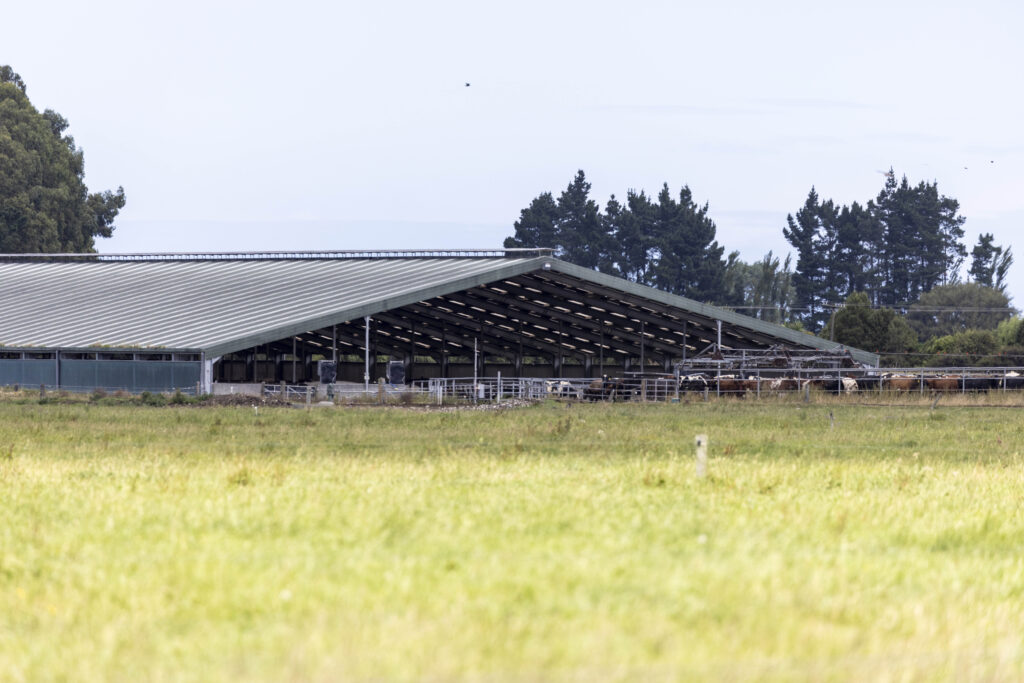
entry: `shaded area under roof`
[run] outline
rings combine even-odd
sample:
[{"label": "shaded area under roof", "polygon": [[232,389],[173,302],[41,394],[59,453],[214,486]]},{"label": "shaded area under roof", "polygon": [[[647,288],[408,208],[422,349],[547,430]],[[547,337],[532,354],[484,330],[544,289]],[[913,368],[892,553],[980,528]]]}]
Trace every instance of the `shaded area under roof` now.
[{"label": "shaded area under roof", "polygon": [[[0,257],[0,347],[49,349],[126,348],[203,351],[209,358],[301,336],[318,345],[330,344],[335,328],[343,345],[362,347],[362,316],[372,315],[383,337],[377,348],[428,353],[451,346],[464,349],[471,339],[480,339],[487,353],[561,354],[580,357],[617,353],[676,359],[715,339],[717,321],[722,320],[723,347],[760,348],[780,343],[802,348],[836,350],[839,344],[566,263],[539,252],[477,251],[428,256],[418,252],[374,252],[375,258],[351,252],[262,255],[134,255],[116,260],[106,257]],[[878,355],[851,349],[856,361],[877,366]]]}]

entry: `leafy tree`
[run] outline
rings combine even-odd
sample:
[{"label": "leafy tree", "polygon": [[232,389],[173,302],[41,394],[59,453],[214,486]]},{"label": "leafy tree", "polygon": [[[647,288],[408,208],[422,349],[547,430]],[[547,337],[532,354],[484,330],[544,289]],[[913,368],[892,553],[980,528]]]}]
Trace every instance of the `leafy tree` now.
[{"label": "leafy tree", "polygon": [[998,364],[999,360],[995,356],[999,346],[996,334],[993,330],[984,330],[970,329],[932,339],[928,344],[925,350],[932,355],[927,364],[938,367],[986,365]]},{"label": "leafy tree", "polygon": [[986,330],[995,330],[1000,322],[1010,317],[1015,312],[1010,306],[1007,295],[995,289],[975,283],[959,283],[938,286],[920,296],[919,302],[911,306],[908,315],[909,322],[922,340],[957,333],[971,329]]},{"label": "leafy tree", "polygon": [[[824,329],[823,334],[844,345],[885,354],[903,354],[913,351],[917,345],[917,337],[906,321],[890,308],[872,308],[868,294],[861,292],[855,292],[847,297],[844,306],[836,312]],[[897,360],[894,364],[898,365],[902,362]]]},{"label": "leafy tree", "polygon": [[1015,316],[1001,321],[996,328],[996,334],[997,340],[1001,346],[1024,346],[1024,319],[1018,316]]},{"label": "leafy tree", "polygon": [[739,260],[739,252],[730,253],[725,266],[724,283],[725,294],[719,301],[725,305],[741,307],[743,313],[764,320],[777,323],[787,322],[791,319],[794,300],[794,291],[792,285],[791,257],[787,255],[784,263],[770,251],[761,260],[753,263],[747,263]]},{"label": "leafy tree", "polygon": [[40,114],[28,100],[25,82],[8,65],[0,68],[0,253],[94,252],[94,237],[111,237],[116,216],[125,203],[124,189],[90,194],[84,182],[84,156],[70,135],[65,134],[69,123],[59,114],[49,109]]},{"label": "leafy tree", "polygon": [[1005,292],[1006,286],[1006,279],[1009,269],[1013,262],[1013,258],[1010,247],[1004,248],[994,244],[994,236],[990,233],[984,233],[979,236],[978,242],[972,251],[972,262],[969,272],[974,282],[984,286],[993,288],[1001,292]]}]

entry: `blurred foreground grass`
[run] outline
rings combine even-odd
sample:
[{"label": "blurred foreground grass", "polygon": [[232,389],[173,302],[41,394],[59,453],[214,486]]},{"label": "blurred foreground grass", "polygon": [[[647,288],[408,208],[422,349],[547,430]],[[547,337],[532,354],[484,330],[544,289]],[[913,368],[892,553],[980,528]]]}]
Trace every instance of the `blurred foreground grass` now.
[{"label": "blurred foreground grass", "polygon": [[[513,411],[430,412],[371,408],[274,409],[0,404],[0,680],[373,680],[436,679],[1017,680],[1024,678],[1024,422],[1013,408],[856,406],[844,403],[714,401],[679,405],[544,405]],[[710,434],[709,478],[694,478],[693,437]]]}]

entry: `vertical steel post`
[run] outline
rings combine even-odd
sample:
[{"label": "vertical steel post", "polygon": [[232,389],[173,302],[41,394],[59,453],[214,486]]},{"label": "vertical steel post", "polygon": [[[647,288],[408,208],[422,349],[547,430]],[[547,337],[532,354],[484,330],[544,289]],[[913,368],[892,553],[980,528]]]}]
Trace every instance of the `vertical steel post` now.
[{"label": "vertical steel post", "polygon": [[683,333],[682,356],[682,364],[685,368],[687,359],[687,321],[684,317],[683,324]]},{"label": "vertical steel post", "polygon": [[645,321],[641,320],[641,328],[640,351],[640,372],[642,376],[645,371]]},{"label": "vertical steel post", "polygon": [[364,316],[364,329],[365,333],[364,344],[364,392],[368,394],[369,388],[369,380],[370,376],[369,367],[369,349],[370,327],[370,316]]}]

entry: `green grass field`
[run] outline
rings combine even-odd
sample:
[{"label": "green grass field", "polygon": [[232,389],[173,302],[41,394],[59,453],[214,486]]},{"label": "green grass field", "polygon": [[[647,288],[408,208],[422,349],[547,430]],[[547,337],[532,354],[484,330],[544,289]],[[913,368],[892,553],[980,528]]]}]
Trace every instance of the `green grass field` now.
[{"label": "green grass field", "polygon": [[[519,410],[446,412],[369,408],[279,409],[52,405],[0,400],[0,680],[616,680],[1020,680],[1024,675],[1024,431],[1021,408],[962,406],[858,406],[848,402],[738,401],[643,406],[547,404]],[[710,436],[709,477],[696,479],[692,439],[701,431]]]}]

